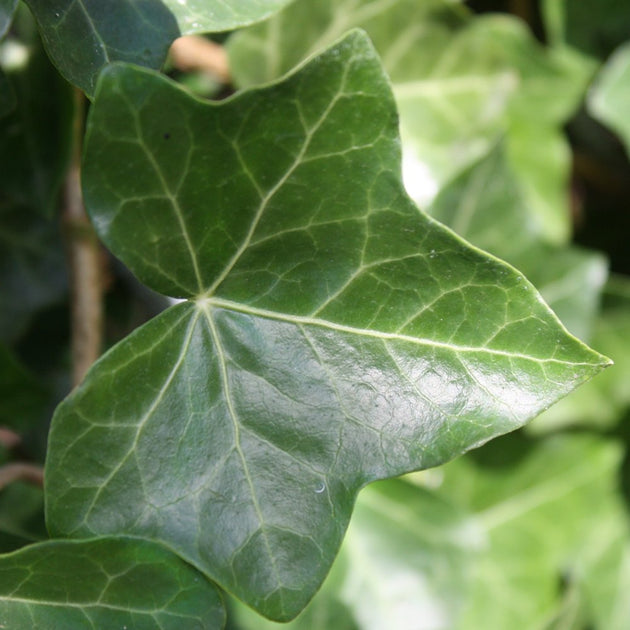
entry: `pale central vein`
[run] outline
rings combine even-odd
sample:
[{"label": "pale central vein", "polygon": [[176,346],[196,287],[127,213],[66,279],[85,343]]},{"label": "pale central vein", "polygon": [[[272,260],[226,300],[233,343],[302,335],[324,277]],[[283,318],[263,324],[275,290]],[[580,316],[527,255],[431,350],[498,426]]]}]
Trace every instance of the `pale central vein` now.
[{"label": "pale central vein", "polygon": [[232,421],[234,433],[235,449],[239,456],[250,492],[253,507],[259,521],[261,534],[277,584],[282,584],[271,545],[264,527],[265,522],[249,468],[241,443],[241,434],[238,416],[232,400],[227,369],[227,364],[221,341],[212,316],[210,307],[203,308],[216,349],[217,357],[220,365],[221,377],[226,404],[229,412],[229,416]]},{"label": "pale central vein", "polygon": [[591,362],[575,362],[558,359],[551,357],[543,358],[481,346],[464,346],[430,339],[351,326],[313,317],[287,314],[255,307],[215,297],[197,300],[200,308],[215,307],[300,326],[307,325],[333,330],[339,332],[368,337],[375,339],[389,341],[398,341],[436,348],[440,348],[456,352],[469,353],[482,353],[514,359],[522,359],[542,363],[550,363],[575,366],[585,365],[592,366]]}]

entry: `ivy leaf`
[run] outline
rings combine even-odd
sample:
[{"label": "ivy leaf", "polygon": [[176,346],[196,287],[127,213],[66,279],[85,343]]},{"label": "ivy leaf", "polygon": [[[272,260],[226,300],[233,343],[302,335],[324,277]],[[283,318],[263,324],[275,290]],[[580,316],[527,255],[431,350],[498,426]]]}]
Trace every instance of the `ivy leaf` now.
[{"label": "ivy leaf", "polygon": [[567,333],[521,274],[470,246],[417,210],[402,188],[396,111],[389,84],[368,38],[357,30],[284,81],[216,104],[199,102],[162,75],[122,64],[104,71],[90,116],[83,173],[85,200],[100,237],[151,288],[190,300],[167,310],[116,346],[95,365],[84,383],[58,408],[51,431],[47,469],[47,519],[53,533],[80,537],[122,532],[163,541],[231,592],[270,618],[288,620],[303,608],[325,576],[341,542],[358,490],[368,482],[439,464],[499,434],[518,427],[608,363]]},{"label": "ivy leaf", "polygon": [[630,43],[627,43],[616,51],[603,68],[598,76],[589,96],[588,104],[590,110],[597,119],[617,133],[625,145],[628,156],[630,156],[630,124],[627,113],[630,106]]},{"label": "ivy leaf", "polygon": [[35,16],[48,52],[61,73],[67,80],[92,95],[99,72],[106,64],[116,61],[126,61],[153,68],[160,68],[165,61],[170,43],[182,34],[227,31],[265,18],[291,0],[157,0],[108,0],[107,4],[99,0],[83,0],[79,3],[72,0],[26,0]]},{"label": "ivy leaf", "polygon": [[269,20],[234,34],[227,43],[234,80],[243,87],[273,80],[354,25],[365,29],[373,40],[391,80],[401,116],[401,130],[405,151],[405,180],[414,199],[423,205],[428,204],[438,190],[470,165],[493,149],[498,139],[506,136],[510,150],[508,155],[527,194],[531,212],[541,219],[547,240],[556,243],[567,241],[569,233],[567,186],[571,155],[559,130],[582,100],[588,73],[583,64],[557,59],[536,42],[521,20],[497,15],[474,17],[462,4],[445,0],[408,0],[337,2],[329,0],[297,0]]},{"label": "ivy leaf", "polygon": [[92,541],[51,541],[30,546],[8,555],[0,556],[0,618],[6,627],[39,629],[68,628],[75,630],[93,630],[99,628],[119,628],[155,630],[180,629],[216,630],[223,627],[225,616],[220,594],[212,584],[202,579],[196,571],[170,552],[153,543],[129,539],[101,539]]}]

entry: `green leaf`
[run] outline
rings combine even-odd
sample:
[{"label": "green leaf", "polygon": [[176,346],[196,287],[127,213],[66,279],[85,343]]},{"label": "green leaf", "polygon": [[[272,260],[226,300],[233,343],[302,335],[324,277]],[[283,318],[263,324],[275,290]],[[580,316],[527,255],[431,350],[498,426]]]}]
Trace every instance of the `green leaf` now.
[{"label": "green leaf", "polygon": [[285,627],[289,630],[317,630],[340,629],[380,630],[391,627],[397,630],[450,630],[460,612],[470,585],[471,565],[481,541],[474,523],[461,511],[434,493],[401,480],[390,480],[376,483],[362,490],[358,497],[352,520],[339,554],[322,588],[302,614],[286,626],[265,621],[242,605],[235,608],[236,622],[246,630],[263,630]]},{"label": "green leaf", "polygon": [[596,315],[599,309],[601,294],[607,275],[607,263],[602,255],[573,247],[553,248],[543,243],[547,231],[544,218],[531,211],[530,196],[523,188],[523,179],[515,177],[514,168],[506,157],[505,147],[501,142],[485,157],[473,165],[441,190],[428,210],[431,215],[477,246],[505,260],[520,269],[538,289],[545,300],[571,332],[585,341],[589,340]]},{"label": "green leaf", "polygon": [[18,0],[0,0],[0,39],[5,35],[11,23],[18,4]]},{"label": "green leaf", "polygon": [[0,69],[0,120],[14,109],[15,105],[15,95],[9,81],[4,73]]},{"label": "green leaf", "polygon": [[591,343],[613,358],[614,364],[612,369],[599,375],[591,382],[571,394],[540,416],[529,428],[536,432],[555,430],[562,426],[575,425],[597,426],[602,428],[613,426],[622,420],[625,412],[630,406],[630,391],[627,386],[630,381],[630,282],[623,276],[613,276],[605,288],[603,309],[594,326]]},{"label": "green leaf", "polygon": [[628,156],[630,156],[630,120],[628,116],[628,111],[630,107],[630,43],[627,43],[616,51],[603,68],[597,77],[589,95],[588,103],[590,111],[597,119],[617,133],[625,145]]},{"label": "green leaf", "polygon": [[628,24],[630,24],[630,4],[616,0],[543,0],[542,7],[546,28],[552,43],[556,46],[569,46],[582,53],[597,59],[606,59],[614,49],[628,39]]},{"label": "green leaf", "polygon": [[561,126],[581,102],[588,74],[578,63],[569,65],[538,45],[521,21],[498,15],[473,18],[460,4],[441,0],[418,2],[414,0],[335,2],[329,0],[298,0],[271,20],[233,35],[227,46],[236,83],[247,86],[275,78],[352,26],[360,26],[368,32],[380,54],[393,85],[400,112],[408,183],[411,194],[421,205],[430,202],[436,191],[467,167],[493,149],[498,139],[508,135],[512,160],[530,198],[532,209],[543,218],[547,241],[564,242],[569,236],[568,205],[565,190],[570,166],[569,153],[559,135]]},{"label": "green leaf", "polygon": [[36,18],[47,50],[62,75],[70,82],[92,95],[100,70],[110,62],[125,61],[157,69],[163,65],[171,42],[182,34],[226,31],[266,18],[291,0],[142,0],[110,0],[105,4],[100,0],[84,0],[77,2],[70,0],[26,0]]},{"label": "green leaf", "polygon": [[151,630],[181,629],[216,630],[223,627],[225,616],[220,595],[212,584],[203,580],[198,573],[170,552],[155,544],[134,539],[101,539],[90,541],[51,541],[30,546],[8,555],[0,556],[0,618],[6,627],[13,628],[92,630],[104,628],[121,628]]},{"label": "green leaf", "polygon": [[47,471],[48,525],[54,533],[75,536],[127,533],[163,541],[227,589],[270,618],[288,620],[303,608],[326,575],[345,532],[357,491],[368,482],[441,463],[497,435],[515,429],[608,363],[565,332],[526,280],[511,268],[475,249],[418,211],[402,188],[396,112],[390,87],[366,35],[355,31],[285,81],[216,104],[200,102],[160,74],[123,64],[104,71],[90,116],[83,175],[85,200],[100,236],[142,280],[157,290],[191,299],[164,312],[111,350],[95,365],[83,385],[58,408],[51,432]]},{"label": "green leaf", "polygon": [[69,159],[73,107],[70,87],[59,75],[46,57],[32,20],[26,12],[19,12],[14,29],[16,34],[1,45],[3,50],[10,45],[14,51],[5,57],[15,57],[14,61],[5,66],[16,100],[15,110],[0,120],[0,205],[23,206],[50,216],[57,206],[61,184]]},{"label": "green leaf", "polygon": [[473,588],[464,613],[454,628],[458,630],[476,630],[480,628],[517,628],[524,630],[537,630],[564,613],[567,593],[558,587],[563,583],[584,603],[586,596],[585,585],[590,569],[606,555],[609,538],[623,525],[623,508],[617,493],[617,479],[622,453],[619,443],[588,436],[557,436],[541,442],[531,441],[516,433],[490,443],[478,451],[446,466],[440,492],[456,504],[475,513],[477,522],[486,535],[487,546],[473,570]]}]

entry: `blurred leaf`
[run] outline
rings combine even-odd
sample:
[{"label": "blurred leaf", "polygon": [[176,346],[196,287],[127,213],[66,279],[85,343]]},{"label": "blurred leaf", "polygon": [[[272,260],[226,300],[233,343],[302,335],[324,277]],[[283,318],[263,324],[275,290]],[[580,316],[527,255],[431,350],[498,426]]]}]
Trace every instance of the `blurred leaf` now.
[{"label": "blurred leaf", "polygon": [[474,571],[472,594],[457,629],[500,628],[538,629],[562,613],[566,593],[558,589],[561,582],[579,589],[578,597],[584,602],[584,579],[592,565],[599,560],[607,545],[606,536],[623,522],[616,481],[621,453],[620,444],[587,436],[558,436],[541,442],[527,441],[518,433],[494,441],[470,456],[460,459],[444,467],[444,481],[440,490],[455,503],[476,513],[478,523],[487,533],[488,547]]},{"label": "blurred leaf", "polygon": [[588,76],[585,66],[557,59],[536,42],[521,21],[509,17],[496,15],[473,18],[462,5],[444,0],[395,0],[388,2],[365,0],[349,3],[326,0],[298,0],[269,21],[232,35],[227,45],[235,81],[243,87],[275,78],[351,26],[360,26],[370,34],[392,81],[401,117],[401,130],[405,152],[406,182],[411,195],[423,206],[449,180],[493,149],[498,139],[507,134],[516,176],[523,179],[523,188],[529,199],[530,209],[541,218],[547,241],[562,242],[568,238],[569,228],[566,192],[570,156],[558,128],[569,118],[581,100]]},{"label": "blurred leaf", "polygon": [[523,180],[516,177],[509,161],[505,159],[505,148],[499,143],[489,154],[464,172],[440,192],[428,210],[431,215],[477,246],[503,259],[519,268],[536,287],[567,328],[579,338],[588,341],[599,306],[601,293],[607,274],[607,263],[600,254],[571,247],[555,248],[544,245],[543,236],[546,231],[541,218],[530,211],[530,197],[523,189]]},{"label": "blurred leaf", "polygon": [[5,35],[11,23],[18,4],[18,0],[0,0],[0,40]]},{"label": "blurred leaf", "polygon": [[323,581],[341,542],[358,490],[368,482],[441,463],[494,436],[516,428],[608,363],[565,332],[525,279],[514,270],[471,247],[421,213],[404,192],[401,180],[398,129],[393,97],[377,56],[365,35],[356,30],[286,80],[216,104],[200,102],[160,74],[120,63],[103,72],[88,125],[83,174],[85,201],[99,234],[112,251],[153,289],[191,299],[164,312],[108,352],[57,411],[51,432],[47,468],[47,511],[50,530],[68,536],[126,533],[162,540],[245,602],[273,619],[286,620],[299,613]]},{"label": "blurred leaf", "polygon": [[12,111],[16,103],[15,95],[9,81],[4,73],[0,69],[0,120]]},{"label": "blurred leaf", "polygon": [[630,41],[617,50],[609,60],[598,75],[589,95],[588,103],[590,111],[598,120],[612,129],[624,142],[627,154],[630,158],[630,117],[628,113],[630,109]]},{"label": "blurred leaf", "polygon": [[0,552],[4,553],[15,550],[33,542],[44,540],[47,536],[44,519],[44,496],[42,488],[22,482],[14,482],[0,492]]},{"label": "blurred leaf", "polygon": [[63,77],[89,94],[93,94],[99,72],[108,63],[124,61],[158,69],[164,64],[171,41],[183,34],[226,31],[266,18],[291,0],[109,0],[105,3],[100,0],[26,0],[37,20],[47,50]]},{"label": "blurred leaf", "polygon": [[0,295],[0,341],[7,343],[14,342],[26,328],[32,315],[35,311],[60,300],[67,292],[67,283],[65,262],[58,225],[23,207],[11,207],[0,204],[0,284],[3,289]]},{"label": "blurred leaf", "polygon": [[10,628],[31,628],[35,630],[48,630],[59,628],[77,630],[101,628],[120,628],[154,630],[216,630],[222,627],[225,619],[221,598],[215,587],[177,557],[162,547],[150,542],[123,538],[76,542],[68,541],[51,541],[29,546],[11,554],[0,556],[0,620]]},{"label": "blurred leaf", "polygon": [[16,36],[0,45],[4,48],[11,46],[16,49],[9,54],[20,59],[5,68],[16,96],[16,108],[10,114],[0,119],[0,206],[24,206],[19,210],[24,213],[27,208],[50,216],[57,205],[59,191],[68,161],[72,113],[72,101],[70,88],[48,61],[29,15],[22,12],[16,22]]},{"label": "blurred leaf", "polygon": [[41,416],[48,402],[48,396],[46,390],[39,383],[36,378],[25,369],[12,355],[6,347],[0,344],[0,426],[6,426],[21,434],[33,425]]},{"label": "blurred leaf", "polygon": [[568,45],[583,53],[599,59],[605,59],[612,51],[629,38],[630,4],[622,0],[543,0],[542,7],[547,33],[554,46]]}]

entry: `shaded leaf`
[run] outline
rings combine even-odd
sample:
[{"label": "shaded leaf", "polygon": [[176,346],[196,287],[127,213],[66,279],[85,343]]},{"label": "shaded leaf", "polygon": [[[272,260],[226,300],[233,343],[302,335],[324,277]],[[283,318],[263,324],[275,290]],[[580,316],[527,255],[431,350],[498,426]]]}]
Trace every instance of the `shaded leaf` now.
[{"label": "shaded leaf", "polygon": [[104,628],[120,628],[150,630],[182,629],[215,630],[223,627],[225,617],[221,597],[214,586],[205,580],[191,567],[163,548],[147,541],[128,539],[102,539],[90,541],[51,541],[30,546],[8,555],[0,556],[0,618],[6,627],[42,629],[63,628],[94,630]]},{"label": "shaded leaf", "polygon": [[14,30],[15,34],[3,46],[11,45],[16,50],[11,54],[19,59],[5,68],[17,100],[15,108],[10,114],[0,119],[0,205],[22,206],[21,213],[27,208],[50,216],[57,205],[62,180],[68,163],[73,107],[70,87],[59,75],[47,59],[32,20],[25,10],[18,14]]},{"label": "shaded leaf", "polygon": [[48,52],[64,77],[90,95],[93,94],[99,71],[107,64],[118,60],[158,69],[164,64],[170,43],[181,35],[196,33],[226,31],[267,17],[291,0],[109,0],[106,4],[99,0],[84,0],[77,2],[69,0],[26,0],[36,18]]},{"label": "shaded leaf", "polygon": [[[401,128],[408,174],[405,180],[412,195],[420,204],[429,203],[438,189],[493,148],[499,137],[509,136],[510,154],[529,197],[532,208],[543,220],[547,239],[556,243],[568,239],[569,230],[566,191],[570,154],[559,137],[559,129],[581,101],[588,74],[579,63],[567,64],[537,44],[521,21],[505,16],[472,17],[462,5],[444,0],[417,1],[410,0],[335,2],[331,0],[298,0],[267,22],[234,34],[227,44],[236,83],[250,85],[275,78],[353,25],[363,27],[372,38],[392,81],[401,116]],[[544,139],[544,151],[532,137]]]},{"label": "shaded leaf", "polygon": [[44,520],[44,495],[41,487],[21,482],[15,482],[0,491],[0,552],[4,553],[18,549],[28,544],[47,539],[47,535]]},{"label": "shaded leaf", "polygon": [[85,200],[100,236],[142,280],[157,290],[191,299],[164,312],[116,346],[97,363],[82,386],[58,408],[51,433],[47,471],[48,525],[57,535],[86,536],[121,532],[162,540],[233,593],[267,616],[283,621],[299,613],[321,583],[340,545],[357,491],[368,482],[441,463],[494,436],[515,429],[608,363],[565,332],[526,280],[513,269],[471,247],[418,211],[402,187],[395,107],[387,80],[366,35],[355,31],[287,80],[218,104],[202,103],[159,74],[122,64],[104,71],[90,117],[83,173]]},{"label": "shaded leaf", "polygon": [[628,39],[628,24],[630,24],[630,7],[627,3],[616,0],[543,0],[542,10],[545,20],[546,29],[552,43],[556,46],[569,46],[585,54],[598,59],[604,59],[610,55],[614,49]]},{"label": "shaded leaf", "polygon": [[9,81],[4,73],[0,69],[0,120],[5,116],[12,111],[15,106],[15,95]]},{"label": "shaded leaf", "polygon": [[14,207],[0,204],[0,283],[3,288],[0,298],[0,340],[5,343],[13,342],[20,336],[27,326],[34,311],[58,301],[66,294],[67,288],[66,268],[58,224],[44,218],[27,208],[18,206]]},{"label": "shaded leaf", "polygon": [[10,427],[20,434],[32,426],[41,415],[48,401],[48,396],[46,391],[32,374],[22,365],[16,359],[4,345],[0,344],[0,426]]},{"label": "shaded leaf", "polygon": [[597,77],[589,95],[588,103],[590,111],[597,119],[617,133],[625,145],[627,154],[630,158],[630,121],[628,114],[630,107],[630,43],[627,43],[616,51],[603,68]]}]

